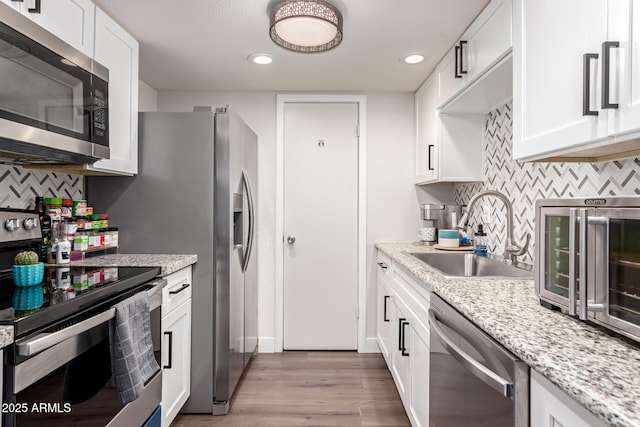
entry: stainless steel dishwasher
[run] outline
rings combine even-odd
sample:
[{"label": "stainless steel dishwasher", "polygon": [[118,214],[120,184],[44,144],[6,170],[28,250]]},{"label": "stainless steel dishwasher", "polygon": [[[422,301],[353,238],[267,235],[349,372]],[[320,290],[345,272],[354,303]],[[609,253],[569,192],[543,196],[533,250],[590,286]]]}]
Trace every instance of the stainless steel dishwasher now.
[{"label": "stainless steel dishwasher", "polygon": [[477,426],[506,427],[523,427],[529,425],[529,369],[527,365],[501,346],[438,296],[432,293],[429,312],[430,324],[430,390],[429,419],[430,427],[470,427]]}]

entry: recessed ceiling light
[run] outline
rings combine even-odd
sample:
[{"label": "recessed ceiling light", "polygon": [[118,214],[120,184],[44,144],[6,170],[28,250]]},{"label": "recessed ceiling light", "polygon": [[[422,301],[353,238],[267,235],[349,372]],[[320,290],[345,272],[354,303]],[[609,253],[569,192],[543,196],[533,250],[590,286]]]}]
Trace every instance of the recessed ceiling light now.
[{"label": "recessed ceiling light", "polygon": [[251,62],[256,64],[263,65],[269,64],[273,62],[273,56],[268,54],[258,53],[254,54],[249,55],[247,59]]},{"label": "recessed ceiling light", "polygon": [[420,63],[424,60],[424,56],[421,54],[409,54],[403,58],[403,61],[408,64],[416,64]]}]

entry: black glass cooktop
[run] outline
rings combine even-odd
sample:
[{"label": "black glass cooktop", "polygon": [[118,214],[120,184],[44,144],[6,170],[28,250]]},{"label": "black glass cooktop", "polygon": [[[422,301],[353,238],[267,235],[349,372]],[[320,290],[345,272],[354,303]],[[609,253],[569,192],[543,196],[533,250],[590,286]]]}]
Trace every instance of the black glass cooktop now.
[{"label": "black glass cooktop", "polygon": [[159,268],[141,267],[95,267],[87,268],[65,267],[46,267],[42,283],[32,286],[16,286],[11,271],[0,271],[0,324],[10,324],[14,326],[14,336],[17,338],[89,311],[93,308],[100,306],[150,281],[160,273]]}]

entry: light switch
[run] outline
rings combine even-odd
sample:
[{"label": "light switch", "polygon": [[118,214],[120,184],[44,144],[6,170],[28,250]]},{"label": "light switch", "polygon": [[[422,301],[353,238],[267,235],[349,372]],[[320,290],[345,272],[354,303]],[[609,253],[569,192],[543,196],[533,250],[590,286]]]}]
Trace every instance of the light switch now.
[{"label": "light switch", "polygon": [[491,222],[491,207],[489,203],[484,203],[482,206],[482,220],[484,224],[490,224]]}]

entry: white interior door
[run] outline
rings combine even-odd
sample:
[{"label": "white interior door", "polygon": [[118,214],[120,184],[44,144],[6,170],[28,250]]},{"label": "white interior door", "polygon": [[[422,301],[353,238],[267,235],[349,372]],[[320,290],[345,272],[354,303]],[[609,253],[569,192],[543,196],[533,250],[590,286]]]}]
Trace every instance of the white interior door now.
[{"label": "white interior door", "polygon": [[357,135],[358,107],[357,103],[286,103],[284,109],[284,317],[283,345],[285,350],[357,350],[357,267],[358,139]]}]

